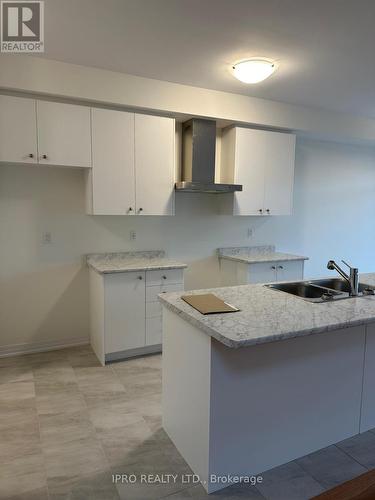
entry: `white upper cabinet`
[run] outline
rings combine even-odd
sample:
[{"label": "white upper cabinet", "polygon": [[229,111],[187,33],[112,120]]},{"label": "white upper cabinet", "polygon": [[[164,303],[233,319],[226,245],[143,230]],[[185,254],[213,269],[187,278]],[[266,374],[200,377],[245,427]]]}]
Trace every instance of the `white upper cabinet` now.
[{"label": "white upper cabinet", "polygon": [[39,162],[51,165],[57,165],[81,167],[91,167],[91,143],[90,120],[90,107],[43,101],[37,101],[38,144]]},{"label": "white upper cabinet", "polygon": [[36,114],[35,108],[36,106],[36,101],[32,99],[23,98],[0,95],[0,161],[5,162],[36,163],[38,154],[37,149]]},{"label": "white upper cabinet", "polygon": [[91,173],[92,191],[92,213],[99,215],[117,215],[134,214],[136,209],[135,202],[134,142],[134,113],[93,108],[92,113],[92,140],[93,168]]},{"label": "white upper cabinet", "polygon": [[243,185],[243,191],[234,193],[233,215],[290,215],[292,211],[295,155],[295,135],[291,134],[235,127],[224,131],[222,142],[222,170],[227,173],[228,181]]},{"label": "white upper cabinet", "polygon": [[175,131],[175,123],[174,119],[130,113],[119,111],[92,109],[92,137],[93,167],[88,176],[88,212],[95,215],[173,215],[174,207],[174,175],[175,155],[174,151]]},{"label": "white upper cabinet", "polygon": [[174,215],[174,195],[175,125],[175,120],[170,118],[138,114],[135,114],[135,164],[136,186],[136,197],[137,213],[141,215]]},{"label": "white upper cabinet", "polygon": [[293,207],[294,165],[295,167],[295,135],[282,133],[270,132],[265,132],[272,135],[264,137],[265,143],[261,155],[264,154],[268,159],[265,171],[264,202],[265,215],[291,215]]}]

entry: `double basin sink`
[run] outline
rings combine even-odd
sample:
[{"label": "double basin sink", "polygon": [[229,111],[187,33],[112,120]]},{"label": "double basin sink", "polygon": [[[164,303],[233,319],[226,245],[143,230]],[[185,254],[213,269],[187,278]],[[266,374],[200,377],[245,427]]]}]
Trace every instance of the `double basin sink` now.
[{"label": "double basin sink", "polygon": [[[327,278],[329,279],[324,279],[304,281],[274,284],[264,285],[267,287],[287,293],[301,298],[307,301],[318,303],[341,299],[352,298],[350,295],[350,286],[347,281],[339,278]],[[359,296],[374,295],[375,293],[374,289],[365,284],[359,283]]]}]

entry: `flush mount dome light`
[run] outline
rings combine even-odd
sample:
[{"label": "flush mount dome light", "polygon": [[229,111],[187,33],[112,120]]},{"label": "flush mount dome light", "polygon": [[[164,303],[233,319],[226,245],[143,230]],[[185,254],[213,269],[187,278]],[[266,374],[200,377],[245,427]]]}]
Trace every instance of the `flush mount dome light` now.
[{"label": "flush mount dome light", "polygon": [[252,58],[254,59],[245,60],[233,65],[233,73],[236,78],[241,81],[245,83],[252,84],[260,82],[272,75],[276,68],[276,64],[273,62],[265,59],[259,58]]}]

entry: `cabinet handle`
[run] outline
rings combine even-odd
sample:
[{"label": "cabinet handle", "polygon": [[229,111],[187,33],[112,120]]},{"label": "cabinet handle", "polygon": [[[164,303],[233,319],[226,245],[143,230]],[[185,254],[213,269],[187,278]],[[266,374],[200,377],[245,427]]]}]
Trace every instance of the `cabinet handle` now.
[{"label": "cabinet handle", "polygon": [[166,280],[167,278],[168,277],[164,275],[163,277],[162,275],[162,279]]},{"label": "cabinet handle", "polygon": [[42,157],[42,159],[46,159],[49,157],[45,154],[43,154]]},{"label": "cabinet handle", "polygon": [[128,210],[128,212],[132,212],[133,211],[132,207],[129,207]]},{"label": "cabinet handle", "polygon": [[29,153],[28,156],[30,158],[34,158],[34,154],[33,153]]},{"label": "cabinet handle", "polygon": [[143,208],[139,208],[139,212],[142,212],[143,210]]},{"label": "cabinet handle", "polygon": [[284,268],[281,264],[280,266],[279,264],[278,269],[284,269]]},{"label": "cabinet handle", "polygon": [[271,266],[272,271],[273,270],[276,270],[276,266]]},{"label": "cabinet handle", "polygon": [[269,215],[270,212],[270,209],[266,209],[266,211]]},{"label": "cabinet handle", "polygon": [[143,277],[142,276],[138,276],[139,281],[140,280],[143,280]]},{"label": "cabinet handle", "polygon": [[263,213],[263,209],[259,209],[258,212],[262,214]]}]

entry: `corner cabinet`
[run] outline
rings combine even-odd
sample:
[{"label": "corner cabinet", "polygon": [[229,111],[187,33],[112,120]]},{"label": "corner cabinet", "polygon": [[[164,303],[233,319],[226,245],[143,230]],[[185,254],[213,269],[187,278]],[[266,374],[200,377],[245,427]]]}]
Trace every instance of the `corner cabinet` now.
[{"label": "corner cabinet", "polygon": [[90,120],[90,108],[77,105],[44,101],[10,96],[0,95],[0,162],[55,165],[74,167],[91,167],[91,143]]},{"label": "corner cabinet", "polygon": [[162,310],[157,294],[183,290],[183,269],[151,270],[144,271],[101,274],[90,268],[90,339],[93,349],[99,360],[103,365],[107,362],[154,352],[160,352],[162,341]]},{"label": "corner cabinet", "polygon": [[87,176],[87,212],[92,215],[174,215],[175,149],[175,120],[171,118],[92,108],[92,139],[93,167]]},{"label": "corner cabinet", "polygon": [[237,127],[233,127],[223,131],[222,140],[222,172],[226,177],[226,181],[243,185],[243,191],[234,193],[231,204],[228,210],[234,215],[256,215],[260,216],[273,215],[288,215],[292,214],[295,153],[295,135],[291,134]]}]

